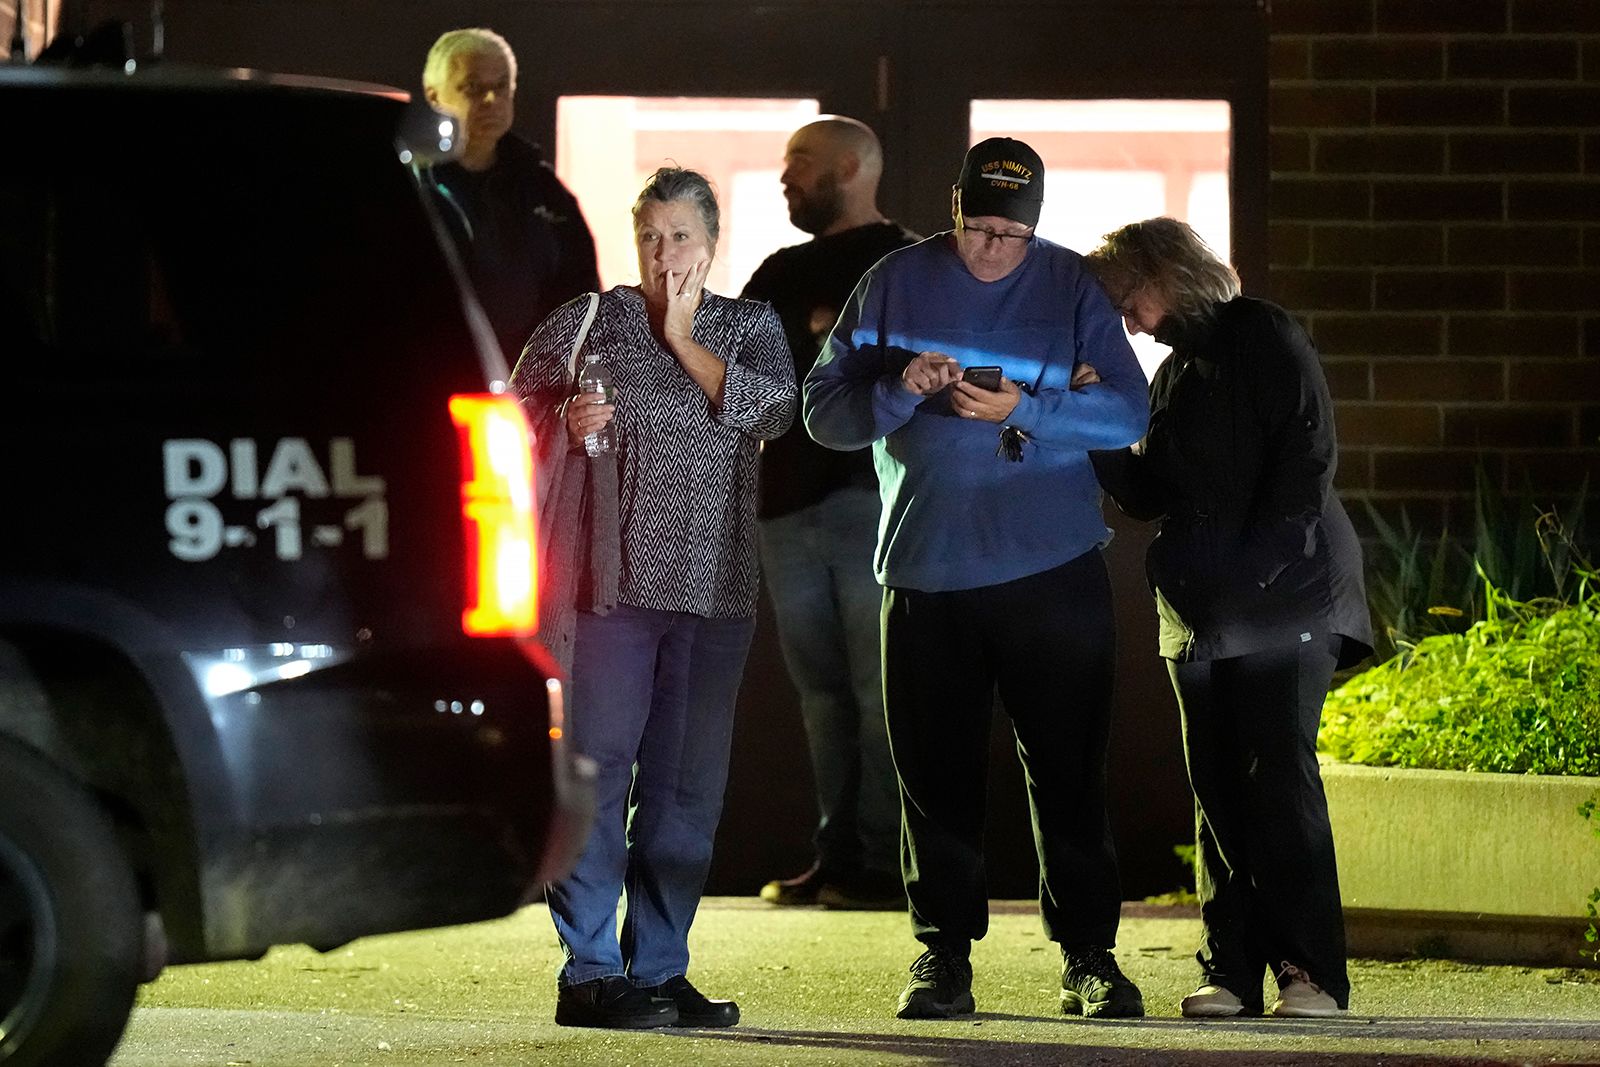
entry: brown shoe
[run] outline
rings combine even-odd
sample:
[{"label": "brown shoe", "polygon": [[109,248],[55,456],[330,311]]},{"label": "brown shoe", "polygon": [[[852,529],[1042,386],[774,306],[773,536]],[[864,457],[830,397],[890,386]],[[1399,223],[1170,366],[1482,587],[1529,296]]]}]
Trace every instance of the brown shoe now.
[{"label": "brown shoe", "polygon": [[818,861],[802,874],[789,879],[769,881],[759,892],[760,899],[776,906],[804,906],[817,904],[819,894],[828,877]]},{"label": "brown shoe", "polygon": [[902,880],[898,872],[864,871],[852,877],[826,881],[817,893],[817,903],[831,910],[904,910],[908,904]]}]

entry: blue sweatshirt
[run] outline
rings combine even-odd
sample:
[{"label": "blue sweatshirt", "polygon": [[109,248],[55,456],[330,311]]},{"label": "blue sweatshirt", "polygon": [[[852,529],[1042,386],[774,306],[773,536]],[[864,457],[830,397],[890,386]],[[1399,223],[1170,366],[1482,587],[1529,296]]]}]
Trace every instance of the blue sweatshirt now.
[{"label": "blue sweatshirt", "polygon": [[[1035,237],[1022,264],[998,282],[981,282],[966,269],[947,232],[888,255],[862,278],[804,383],[804,422],[818,443],[844,451],[872,446],[884,505],[875,560],[876,576],[884,585],[930,592],[985,587],[1043,572],[1108,542],[1097,482],[1086,450],[1125,447],[1143,436],[1148,415],[1147,386],[1114,308],[1074,251]],[[916,354],[940,350],[964,366],[999,365],[1006,377],[1027,388],[1007,421],[1028,435],[1020,464],[997,455],[999,425],[953,414],[947,390],[922,398],[903,387],[900,374]],[[1075,392],[1068,387],[1077,362],[1092,363],[1103,381]]]}]

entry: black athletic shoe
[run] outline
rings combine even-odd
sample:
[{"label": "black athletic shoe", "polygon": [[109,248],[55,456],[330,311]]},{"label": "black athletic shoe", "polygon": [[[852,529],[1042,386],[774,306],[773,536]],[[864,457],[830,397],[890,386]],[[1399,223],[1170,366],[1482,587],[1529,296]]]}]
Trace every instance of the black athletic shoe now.
[{"label": "black athletic shoe", "polygon": [[897,1016],[904,1019],[948,1018],[956,1015],[973,1013],[975,1005],[971,990],[972,971],[968,956],[943,945],[936,944],[929,947],[910,967],[911,979],[900,997]]},{"label": "black athletic shoe", "polygon": [[623,976],[606,976],[585,982],[559,987],[554,1022],[564,1026],[621,1029],[644,1029],[671,1026],[678,1022],[679,1012],[673,1001],[653,998],[650,991],[634,986]]},{"label": "black athletic shoe", "polygon": [[728,1027],[738,1023],[740,1018],[739,1008],[736,1001],[706,998],[682,975],[669,978],[666,982],[647,991],[654,997],[671,1001],[677,1008],[677,1020],[673,1025],[681,1027]]},{"label": "black athletic shoe", "polygon": [[1120,970],[1112,953],[1105,948],[1082,948],[1063,952],[1061,1007],[1063,1013],[1096,1018],[1139,1018],[1145,1014],[1141,992]]}]

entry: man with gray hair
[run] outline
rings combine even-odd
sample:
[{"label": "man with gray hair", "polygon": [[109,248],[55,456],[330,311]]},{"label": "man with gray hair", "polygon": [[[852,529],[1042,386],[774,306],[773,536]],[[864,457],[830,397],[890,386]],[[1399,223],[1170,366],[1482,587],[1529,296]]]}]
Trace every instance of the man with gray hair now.
[{"label": "man with gray hair", "polygon": [[[834,451],[815,444],[798,425],[763,448],[758,528],[764,574],[775,611],[782,653],[798,695],[809,744],[820,817],[815,834],[816,862],[797,877],[770,881],[761,891],[762,899],[779,906],[817,904],[835,908],[904,908],[905,897],[898,869],[900,803],[883,714],[879,662],[879,587],[871,566],[881,508],[870,453]],[[799,380],[810,370],[822,343],[862,275],[882,257],[919,239],[881,214],[876,201],[883,156],[873,130],[855,119],[829,115],[802,127],[788,140],[781,179],[792,223],[814,239],[775,252],[762,263],[744,289],[743,297],[770,301],[783,323]]]},{"label": "man with gray hair", "polygon": [[576,200],[543,160],[538,147],[512,132],[517,65],[508,41],[490,29],[470,28],[447,31],[430,49],[423,72],[424,95],[431,106],[454,119],[461,144],[458,160],[429,168],[423,179],[447,205],[445,213],[476,291],[505,354],[514,361],[534,329],[550,311],[576,296],[599,288],[593,240]]}]

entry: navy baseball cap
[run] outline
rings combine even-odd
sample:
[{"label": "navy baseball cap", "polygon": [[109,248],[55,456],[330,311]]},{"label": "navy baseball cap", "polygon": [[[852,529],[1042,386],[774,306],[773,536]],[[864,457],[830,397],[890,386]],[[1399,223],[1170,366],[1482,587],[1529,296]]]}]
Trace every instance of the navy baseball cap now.
[{"label": "navy baseball cap", "polygon": [[993,216],[1002,217],[1030,226],[1036,226],[1042,209],[1044,168],[1041,158],[1030,146],[1014,138],[998,137],[987,139],[972,147],[965,156],[957,184],[961,194],[962,214],[969,217]]}]

